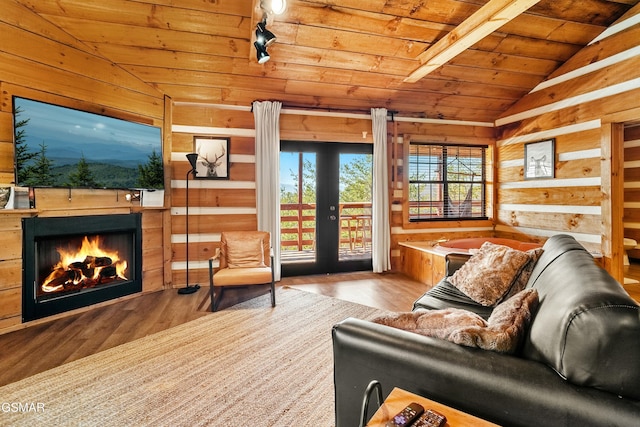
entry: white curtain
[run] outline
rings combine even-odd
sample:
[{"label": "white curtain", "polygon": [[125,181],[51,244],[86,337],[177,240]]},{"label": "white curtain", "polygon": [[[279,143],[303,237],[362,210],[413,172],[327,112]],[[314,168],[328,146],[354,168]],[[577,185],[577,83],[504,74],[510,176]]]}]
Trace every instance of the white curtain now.
[{"label": "white curtain", "polygon": [[390,254],[390,226],[389,203],[388,174],[387,149],[387,110],[383,108],[371,108],[374,147],[373,148],[373,189],[372,212],[372,258],[373,272],[380,273],[391,269]]},{"label": "white curtain", "polygon": [[254,101],[253,106],[256,134],[255,140],[256,166],[257,223],[259,230],[270,232],[274,258],[274,268],[275,280],[280,280],[281,276],[280,251],[280,208],[279,175],[280,167],[279,163],[280,143],[279,120],[282,103],[277,101]]}]

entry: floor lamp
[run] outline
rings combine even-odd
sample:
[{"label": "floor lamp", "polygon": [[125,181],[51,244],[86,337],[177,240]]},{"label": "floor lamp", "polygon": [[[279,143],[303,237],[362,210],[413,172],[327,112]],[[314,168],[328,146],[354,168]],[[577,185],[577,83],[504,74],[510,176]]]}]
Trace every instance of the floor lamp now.
[{"label": "floor lamp", "polygon": [[186,156],[192,168],[187,172],[186,179],[186,213],[185,217],[186,235],[186,287],[178,289],[178,294],[191,294],[195,292],[201,287],[198,283],[193,286],[189,286],[189,210],[189,177],[191,174],[194,178],[197,174],[196,163],[198,157],[198,153],[188,153]]}]

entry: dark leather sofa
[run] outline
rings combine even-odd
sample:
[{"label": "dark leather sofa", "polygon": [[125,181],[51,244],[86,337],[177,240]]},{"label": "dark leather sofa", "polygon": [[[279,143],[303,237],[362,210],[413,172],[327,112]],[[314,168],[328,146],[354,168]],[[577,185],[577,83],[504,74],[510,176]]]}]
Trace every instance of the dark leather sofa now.
[{"label": "dark leather sofa", "polygon": [[[333,331],[335,402],[337,427],[352,427],[358,425],[364,392],[370,381],[376,379],[382,384],[384,397],[396,386],[504,426],[640,426],[640,309],[618,282],[594,263],[592,256],[569,235],[556,235],[547,241],[527,285],[537,289],[541,303],[517,355],[508,355],[467,347],[358,319],[349,318],[335,325]],[[473,301],[453,292],[445,279],[416,302],[415,308],[440,308],[455,306],[475,309]],[[452,269],[461,263],[459,259],[451,262]],[[376,408],[370,404],[369,418]]]}]

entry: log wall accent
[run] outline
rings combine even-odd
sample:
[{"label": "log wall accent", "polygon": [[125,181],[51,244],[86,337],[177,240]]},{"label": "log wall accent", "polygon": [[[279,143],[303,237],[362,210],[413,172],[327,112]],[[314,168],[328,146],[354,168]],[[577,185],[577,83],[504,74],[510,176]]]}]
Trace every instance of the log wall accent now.
[{"label": "log wall accent", "polygon": [[[603,253],[605,267],[620,280],[621,274],[622,236],[616,237],[622,214],[617,215],[617,207],[623,205],[617,177],[624,172],[616,165],[621,164],[622,147],[610,146],[623,140],[615,134],[623,127],[611,125],[640,120],[640,56],[635,45],[640,29],[639,24],[629,26],[616,26],[619,30],[586,47],[556,71],[549,79],[518,102],[497,121],[498,127],[497,153],[499,166],[496,233],[501,237],[510,237],[514,233],[523,233],[534,239],[543,240],[556,233],[571,234],[588,249]],[[555,137],[555,179],[524,181],[523,147],[525,143],[542,140]]]},{"label": "log wall accent", "polygon": [[[630,238],[636,240],[640,246],[640,122],[634,124],[626,129],[624,133],[624,233],[624,237]],[[640,258],[640,248],[628,251],[629,258]]]},{"label": "log wall accent", "polygon": [[208,259],[214,255],[219,245],[221,231],[257,230],[255,182],[255,144],[253,116],[248,109],[238,110],[219,108],[215,105],[203,104],[175,103],[173,110],[172,148],[171,153],[173,179],[171,183],[172,202],[171,211],[171,247],[172,251],[171,274],[173,287],[183,287],[186,283],[186,176],[191,167],[185,155],[195,151],[194,136],[213,136],[230,138],[229,151],[229,180],[189,179],[189,283],[208,286]]},{"label": "log wall accent", "polygon": [[[12,99],[14,95],[129,120],[160,126],[164,124],[165,104],[164,95],[101,56],[86,45],[73,38],[66,32],[14,1],[4,1],[0,22],[0,186],[14,186],[14,147]],[[5,242],[0,251],[0,330],[18,326],[21,322],[22,254],[21,218],[33,215],[46,216],[67,216],[129,213],[140,209],[125,200],[125,192],[113,190],[90,190],[72,189],[69,197],[69,191],[64,189],[36,189],[36,209],[30,210],[0,211],[0,240]],[[162,209],[144,209],[143,214],[143,293],[164,288],[165,260],[162,253],[164,223]]]}]

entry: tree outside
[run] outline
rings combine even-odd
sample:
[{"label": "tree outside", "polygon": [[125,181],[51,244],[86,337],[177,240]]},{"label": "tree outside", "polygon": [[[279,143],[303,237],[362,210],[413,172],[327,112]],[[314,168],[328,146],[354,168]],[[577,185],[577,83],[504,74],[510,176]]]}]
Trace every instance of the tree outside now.
[{"label": "tree outside", "polygon": [[47,148],[44,142],[40,144],[40,151],[36,153],[32,159],[33,162],[24,168],[25,176],[25,180],[20,183],[21,185],[28,186],[53,186],[57,176],[52,170],[53,166],[53,162],[47,158],[46,152]]},{"label": "tree outside", "polygon": [[138,184],[140,188],[159,189],[164,188],[164,173],[162,159],[160,155],[159,156],[154,149],[149,156],[148,162],[144,165],[138,165],[138,173],[139,171]]},{"label": "tree outside", "polygon": [[[281,184],[280,193],[280,199],[281,205],[289,205],[291,209],[281,209],[282,251],[298,250],[298,246],[292,243],[298,241],[300,229],[302,230],[301,239],[304,243],[301,249],[306,250],[312,249],[315,240],[316,194],[316,187],[317,173],[314,153],[280,153],[285,156],[296,156],[295,169],[289,168],[287,172],[289,185]],[[340,161],[340,192],[339,201],[341,205],[351,203],[370,204],[372,200],[372,154],[364,155],[342,155]],[[354,208],[347,208],[343,209],[350,215],[370,214],[370,207],[367,213],[362,207]],[[281,162],[281,164],[288,164],[292,162]],[[298,222],[302,217],[302,225]],[[302,181],[298,178],[302,175]],[[302,168],[300,172],[300,163]]]},{"label": "tree outside", "polygon": [[39,154],[36,152],[30,152],[29,148],[26,144],[26,126],[28,125],[29,119],[18,119],[22,111],[18,106],[15,111],[15,158],[17,169],[17,183],[22,183],[27,181],[28,177],[28,171],[25,166]]},{"label": "tree outside", "polygon": [[70,173],[69,174],[69,180],[67,186],[72,187],[78,187],[97,188],[101,186],[96,181],[92,172],[83,154],[76,166],[76,170]]}]

